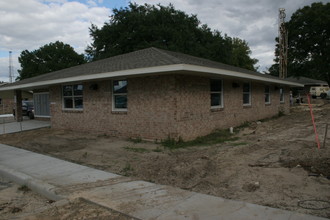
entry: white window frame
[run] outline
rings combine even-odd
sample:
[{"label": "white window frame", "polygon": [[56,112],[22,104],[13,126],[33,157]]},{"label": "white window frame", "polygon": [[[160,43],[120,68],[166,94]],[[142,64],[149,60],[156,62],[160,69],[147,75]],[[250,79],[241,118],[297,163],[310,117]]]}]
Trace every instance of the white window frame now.
[{"label": "white window frame", "polygon": [[[65,84],[61,86],[62,94],[62,110],[69,110],[73,111],[71,110],[78,111],[83,111],[84,105],[84,100],[83,103],[83,107],[81,108],[75,108],[74,102],[74,98],[79,97],[81,97],[83,101],[84,85],[81,83],[76,83],[74,84]],[[81,85],[83,86],[82,95],[74,95],[73,87],[76,85]],[[64,99],[66,97],[71,97],[73,102],[73,108],[65,108],[65,104]],[[64,96],[64,94],[63,87],[66,86],[72,86],[72,95],[70,96]]]},{"label": "white window frame", "polygon": [[[112,80],[111,84],[112,96],[112,111],[119,112],[127,112],[127,106],[126,108],[115,108],[115,96],[120,95],[125,95],[127,98],[128,91],[125,92],[127,93],[114,93],[114,81],[126,81],[126,82],[128,86],[128,82],[127,79],[114,79],[116,80]],[[127,105],[128,107],[128,99],[127,101]]]},{"label": "white window frame", "polygon": [[[251,106],[251,96],[252,98],[251,93],[251,83],[249,82],[244,82],[242,85],[242,90],[243,102],[243,106]],[[244,103],[244,94],[248,94],[249,96],[249,103]],[[249,84],[249,90],[248,92],[244,92],[244,84]]]},{"label": "white window frame", "polygon": [[[265,98],[265,104],[271,104],[271,90],[269,85],[265,85],[265,92],[264,90]],[[266,96],[268,96],[268,101],[266,100]],[[268,88],[268,92],[267,93],[266,88]]]},{"label": "white window frame", "polygon": [[[220,94],[220,101],[221,101],[220,105],[218,105],[212,106],[212,101],[210,102],[211,106],[211,109],[215,109],[222,108],[224,107],[223,92],[223,80],[221,79],[210,79],[210,97],[211,99],[211,94]],[[211,81],[213,80],[220,81],[221,83],[221,90],[219,91],[211,91]]]},{"label": "white window frame", "polygon": [[280,103],[284,103],[285,102],[284,93],[285,95],[284,89],[285,88],[281,87],[279,88],[280,102]]}]

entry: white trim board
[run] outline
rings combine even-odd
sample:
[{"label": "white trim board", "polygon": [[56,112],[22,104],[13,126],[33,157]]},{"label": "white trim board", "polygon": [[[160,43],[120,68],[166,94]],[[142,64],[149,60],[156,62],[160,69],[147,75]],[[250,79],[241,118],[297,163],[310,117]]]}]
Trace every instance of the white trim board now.
[{"label": "white trim board", "polygon": [[23,89],[53,85],[60,84],[86,81],[93,80],[108,79],[112,78],[150,75],[165,74],[169,74],[175,72],[188,72],[202,75],[206,74],[210,74],[214,76],[222,76],[238,78],[258,81],[276,84],[299,87],[303,87],[304,85],[299,83],[291,82],[285,80],[269,78],[261,76],[223,69],[206,67],[188,64],[175,64],[173,65],[167,65],[154,67],[140,68],[134,69],[100,73],[70,77],[58,79],[42,81],[4,87],[0,87],[0,91]]}]

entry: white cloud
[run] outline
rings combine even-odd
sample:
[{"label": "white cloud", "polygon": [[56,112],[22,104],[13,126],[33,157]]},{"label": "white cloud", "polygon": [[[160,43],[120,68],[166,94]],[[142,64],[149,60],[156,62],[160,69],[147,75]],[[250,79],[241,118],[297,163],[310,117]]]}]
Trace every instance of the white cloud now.
[{"label": "white cloud", "polygon": [[[206,23],[212,29],[216,29],[233,37],[238,37],[247,41],[252,51],[252,57],[259,59],[260,71],[263,71],[273,63],[275,44],[275,37],[277,37],[278,19],[278,12],[279,8],[285,8],[287,15],[286,20],[289,20],[293,12],[306,5],[310,5],[315,0],[256,0],[252,1],[242,0],[206,0],[202,1],[196,0],[162,0],[160,4],[165,5],[172,3],[176,9],[181,10],[189,14],[196,14],[200,21],[204,24]],[[157,4],[160,0],[148,0],[147,4]],[[146,0],[135,0],[136,3],[140,4],[144,4]],[[323,2],[330,2],[329,0],[323,0]]]},{"label": "white cloud", "polygon": [[[20,69],[17,58],[23,49],[34,50],[45,44],[59,40],[69,44],[73,46],[77,52],[82,53],[91,40],[89,36],[89,28],[92,22],[100,27],[108,20],[111,13],[111,9],[103,7],[97,7],[97,5],[108,3],[109,0],[9,0],[0,0],[0,79],[7,78],[8,72],[8,57],[1,58],[6,51],[13,50],[13,54],[14,68]],[[202,23],[206,23],[212,29],[216,29],[233,37],[238,37],[247,41],[252,51],[252,57],[259,59],[260,71],[263,71],[273,63],[275,44],[275,37],[277,36],[278,8],[285,8],[287,15],[286,20],[289,20],[292,13],[298,9],[306,5],[310,5],[315,0],[256,0],[252,1],[242,0],[162,0],[160,4],[165,5],[172,3],[176,9],[181,10],[189,14],[196,14]],[[160,0],[133,0],[139,4],[158,4]],[[119,4],[120,1],[111,1],[112,4]],[[127,5],[129,1],[121,1]],[[330,0],[324,0],[321,2],[330,2]],[[117,5],[120,7],[126,5]]]},{"label": "white cloud", "polygon": [[[104,22],[108,20],[111,13],[111,9],[103,7],[95,7],[77,2],[71,2],[64,0],[12,0],[10,1],[0,1],[0,52],[12,50],[18,55],[12,58],[16,61],[19,54],[23,49],[32,50],[37,49],[41,46],[58,40],[73,46],[78,53],[83,53],[84,50],[91,41],[89,34],[89,28],[92,23],[102,27]],[[5,69],[4,66],[5,61],[1,60],[0,67],[0,77],[8,76],[8,61]],[[15,67],[19,69],[18,63],[16,62]]]}]

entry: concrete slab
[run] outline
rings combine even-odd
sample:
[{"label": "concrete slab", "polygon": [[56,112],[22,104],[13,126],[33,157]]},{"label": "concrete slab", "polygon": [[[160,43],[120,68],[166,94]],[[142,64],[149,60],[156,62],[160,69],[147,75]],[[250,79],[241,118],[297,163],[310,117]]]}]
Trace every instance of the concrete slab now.
[{"label": "concrete slab", "polygon": [[0,118],[7,118],[14,117],[13,114],[2,114],[1,113]]},{"label": "concrete slab", "polygon": [[183,201],[191,196],[192,192],[187,191],[172,187],[141,181],[131,181],[129,182],[124,182],[101,187],[96,187],[90,190],[86,190],[73,196],[74,198],[77,197],[89,198],[89,200],[95,203],[100,204],[106,207],[112,207],[112,209],[117,210],[123,213],[130,213],[129,215],[142,219],[154,219],[174,208]]},{"label": "concrete slab", "polygon": [[253,220],[258,219],[285,220],[300,219],[304,220],[310,219],[313,217],[305,215],[277,209],[253,204],[238,201],[223,199],[217,197],[196,193],[190,197],[186,200],[179,204],[171,210],[161,215],[156,218],[157,220],[174,219],[201,219],[206,220],[210,219],[229,220]]},{"label": "concrete slab", "polygon": [[25,120],[21,122],[14,122],[2,123],[0,127],[0,135],[3,134],[13,133],[30,130],[47,127],[50,127],[50,121],[29,120],[28,120]]},{"label": "concrete slab", "polygon": [[[21,149],[9,147],[6,145],[0,144],[1,149],[3,150],[0,156],[1,165],[9,167],[13,170],[16,170],[22,173],[28,173],[31,177],[40,179],[51,182],[54,185],[59,186],[63,186],[77,184],[94,182],[119,177],[119,175],[114,174],[91,168],[55,158],[45,155],[38,154]],[[46,164],[46,166],[40,166],[40,164]]]},{"label": "concrete slab", "polygon": [[141,219],[154,219],[158,220],[169,219],[198,219],[255,220],[276,219],[287,220],[320,220],[325,218],[307,215],[248,203],[237,201],[229,200],[218,197],[192,192],[168,186],[160,185],[148,182],[135,180],[84,166],[5,145],[0,144],[0,176],[16,182],[20,184],[25,184],[34,190],[51,199],[55,200],[63,198],[73,198],[80,197],[92,202],[126,214]]},{"label": "concrete slab", "polygon": [[57,190],[56,186],[52,185],[48,183],[32,177],[31,176],[24,173],[18,172],[20,171],[13,170],[0,164],[0,176],[6,179],[8,179],[18,184],[27,186],[34,191],[44,196],[49,199],[57,201],[62,199],[66,197],[60,195],[56,192]]},{"label": "concrete slab", "polygon": [[10,160],[19,155],[22,154],[22,155],[31,153],[33,152],[22,149],[18,150],[20,151],[16,150],[19,148],[17,148],[2,144],[0,144],[1,146],[1,150],[2,154],[0,154],[0,158],[1,160],[10,159]]}]

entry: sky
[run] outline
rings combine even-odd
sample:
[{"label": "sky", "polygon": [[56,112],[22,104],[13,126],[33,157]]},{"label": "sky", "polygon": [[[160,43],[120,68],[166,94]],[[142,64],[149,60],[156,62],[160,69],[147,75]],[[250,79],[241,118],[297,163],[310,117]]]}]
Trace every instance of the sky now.
[{"label": "sky", "polygon": [[[128,6],[130,0],[0,0],[0,81],[9,81],[9,51],[12,51],[13,70],[15,79],[18,75],[17,70],[21,68],[17,58],[23,50],[33,51],[44,45],[58,40],[71,45],[78,53],[84,53],[85,48],[91,43],[91,39],[89,35],[89,28],[93,23],[99,27],[108,21],[113,9]],[[292,13],[306,5],[316,2],[312,0],[205,0],[134,0],[138,4],[158,4],[167,5],[171,2],[176,9],[186,12],[188,14],[196,14],[202,24],[206,24],[213,30],[217,30],[232,37],[237,37],[246,40],[252,51],[251,56],[259,60],[256,66],[259,66],[259,71],[264,71],[273,64],[275,44],[275,38],[278,32],[278,12],[279,8],[285,8],[286,12],[286,22],[290,19]],[[330,2],[330,0],[320,0],[325,3]]]}]

